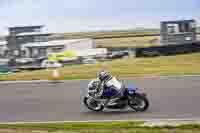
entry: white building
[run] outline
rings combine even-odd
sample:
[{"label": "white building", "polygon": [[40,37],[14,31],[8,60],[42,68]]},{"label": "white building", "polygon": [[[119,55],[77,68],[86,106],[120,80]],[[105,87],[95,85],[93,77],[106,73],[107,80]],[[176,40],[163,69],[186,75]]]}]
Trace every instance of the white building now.
[{"label": "white building", "polygon": [[58,53],[66,51],[75,51],[77,54],[77,56],[86,56],[98,54],[104,54],[108,52],[104,49],[97,49],[95,48],[95,44],[93,40],[91,39],[85,38],[87,39],[82,39],[64,40],[57,40],[45,42],[35,43],[28,43],[23,45],[22,48],[25,52],[27,57],[38,57],[45,56],[51,53]]},{"label": "white building", "polygon": [[[55,52],[62,52],[70,50],[82,50],[91,49],[95,48],[95,45],[93,40],[91,39],[75,39],[71,40],[59,40],[51,41],[47,42],[50,44],[48,45],[52,45],[48,48],[48,53]],[[54,47],[55,46],[57,47]]]}]

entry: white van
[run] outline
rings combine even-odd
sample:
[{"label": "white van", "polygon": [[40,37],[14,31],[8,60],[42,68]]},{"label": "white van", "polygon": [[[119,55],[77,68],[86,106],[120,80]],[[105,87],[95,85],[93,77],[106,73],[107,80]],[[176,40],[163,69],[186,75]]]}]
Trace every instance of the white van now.
[{"label": "white van", "polygon": [[46,68],[56,68],[63,67],[63,64],[59,63],[60,62],[54,61],[45,60],[41,63],[41,67]]}]

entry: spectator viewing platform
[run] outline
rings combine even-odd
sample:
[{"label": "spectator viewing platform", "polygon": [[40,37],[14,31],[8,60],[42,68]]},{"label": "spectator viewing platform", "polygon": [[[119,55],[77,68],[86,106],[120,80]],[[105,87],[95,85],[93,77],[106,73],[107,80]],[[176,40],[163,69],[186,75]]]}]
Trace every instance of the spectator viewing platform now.
[{"label": "spectator viewing platform", "polygon": [[161,39],[161,44],[165,45],[169,45],[174,44],[174,45],[181,44],[191,44],[196,42],[197,41],[196,36],[196,21],[192,19],[193,20],[188,20],[170,21],[165,21],[161,22],[161,29],[160,33]]}]

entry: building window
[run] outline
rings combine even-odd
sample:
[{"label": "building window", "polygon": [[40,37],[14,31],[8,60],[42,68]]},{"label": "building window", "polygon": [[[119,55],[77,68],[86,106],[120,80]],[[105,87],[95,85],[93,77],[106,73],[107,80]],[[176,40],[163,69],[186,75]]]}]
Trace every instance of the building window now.
[{"label": "building window", "polygon": [[42,37],[40,36],[35,36],[34,38],[34,42],[41,42],[46,40]]},{"label": "building window", "polygon": [[18,40],[23,40],[25,38],[21,37],[17,37]]},{"label": "building window", "polygon": [[16,34],[16,31],[14,30],[10,30],[10,34],[12,35]]},{"label": "building window", "polygon": [[171,34],[176,33],[180,32],[179,31],[179,29],[178,24],[167,24],[167,32]]},{"label": "building window", "polygon": [[196,28],[196,23],[195,22],[192,22],[191,21],[190,26],[192,29]]},{"label": "building window", "polygon": [[40,42],[41,40],[41,38],[36,36],[34,38],[34,42]]},{"label": "building window", "polygon": [[170,34],[182,33],[193,32],[191,31],[195,28],[195,24],[193,23],[179,23],[175,24],[167,24],[167,32]]},{"label": "building window", "polygon": [[34,48],[33,51],[32,55],[33,53],[33,57],[37,57],[39,53],[39,52],[37,48]]},{"label": "building window", "polygon": [[34,28],[34,32],[41,32],[41,29],[40,28],[36,28],[35,30]]}]

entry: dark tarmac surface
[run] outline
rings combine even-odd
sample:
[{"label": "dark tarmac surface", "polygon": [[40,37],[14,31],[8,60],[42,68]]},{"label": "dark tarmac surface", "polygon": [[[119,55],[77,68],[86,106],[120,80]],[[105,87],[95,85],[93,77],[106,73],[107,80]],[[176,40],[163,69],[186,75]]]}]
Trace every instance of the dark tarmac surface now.
[{"label": "dark tarmac surface", "polygon": [[93,112],[84,107],[82,103],[82,98],[84,95],[85,89],[89,81],[85,80],[77,81],[66,81],[62,83],[19,83],[5,84],[7,83],[0,84],[0,122],[34,122],[57,121],[78,121],[101,120],[131,120],[168,119],[200,119],[200,77],[196,76],[197,77],[174,77],[169,78],[165,77],[161,78],[137,79],[127,80],[128,84],[133,84],[141,88],[145,88],[145,92],[146,92],[150,101],[150,108],[145,112],[140,113],[138,112],[133,112],[131,109],[111,111],[113,110],[106,110],[103,112]]}]

